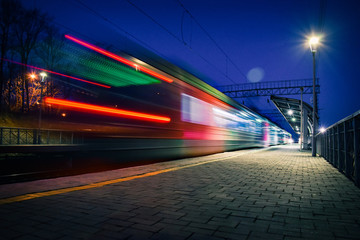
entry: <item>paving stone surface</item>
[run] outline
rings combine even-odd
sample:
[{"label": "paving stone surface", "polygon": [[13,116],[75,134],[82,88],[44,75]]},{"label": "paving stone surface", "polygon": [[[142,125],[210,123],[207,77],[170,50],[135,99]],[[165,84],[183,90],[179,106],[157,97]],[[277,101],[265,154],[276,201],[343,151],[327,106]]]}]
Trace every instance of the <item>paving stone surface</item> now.
[{"label": "paving stone surface", "polygon": [[[180,160],[94,174],[6,185],[0,186],[1,198],[9,197],[39,191],[76,186],[192,164],[192,166],[151,176],[110,184],[104,186],[15,202],[0,204],[0,239],[191,239],[287,239],[360,239],[360,189],[321,157],[311,157],[311,152],[300,152],[296,145],[275,147],[259,150],[247,150],[213,155],[204,157]],[[204,162],[218,159],[220,161]]]}]

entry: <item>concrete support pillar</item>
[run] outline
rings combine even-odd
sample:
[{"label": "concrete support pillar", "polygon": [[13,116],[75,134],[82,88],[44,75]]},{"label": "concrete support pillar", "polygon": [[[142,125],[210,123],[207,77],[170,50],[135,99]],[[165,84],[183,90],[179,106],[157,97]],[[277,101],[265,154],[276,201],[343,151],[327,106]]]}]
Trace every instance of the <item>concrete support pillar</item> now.
[{"label": "concrete support pillar", "polygon": [[309,149],[309,145],[308,142],[310,139],[308,128],[308,112],[306,108],[303,108],[303,130],[302,128],[303,132],[303,149]]}]

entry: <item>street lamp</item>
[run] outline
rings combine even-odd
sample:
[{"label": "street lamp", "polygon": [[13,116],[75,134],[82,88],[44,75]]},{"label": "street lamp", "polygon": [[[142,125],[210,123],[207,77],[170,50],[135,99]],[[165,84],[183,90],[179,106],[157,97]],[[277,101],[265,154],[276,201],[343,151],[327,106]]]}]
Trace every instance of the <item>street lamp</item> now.
[{"label": "street lamp", "polygon": [[33,81],[36,77],[37,76],[33,73],[30,73],[29,76]]},{"label": "street lamp", "polygon": [[317,50],[317,46],[319,43],[319,38],[317,37],[311,37],[309,40],[310,49],[312,53],[313,59],[313,120],[312,139],[312,156],[315,157],[316,155],[316,146],[315,135],[317,127],[317,120],[316,116],[317,110],[317,101],[315,89],[316,75],[316,67],[315,54]]},{"label": "street lamp", "polygon": [[41,125],[42,110],[42,106],[43,90],[43,86],[45,81],[45,77],[48,75],[44,72],[41,72],[40,74],[41,78],[41,82],[40,83],[41,87],[40,98],[40,102],[39,106],[40,104],[39,115],[39,121],[38,138],[38,142],[40,145],[41,141],[41,133],[40,135]]},{"label": "street lamp", "polygon": [[325,133],[326,131],[327,130],[323,127],[322,126],[319,130],[321,133]]},{"label": "street lamp", "polygon": [[317,49],[316,48],[319,43],[319,37],[312,37],[309,39],[309,43],[311,52],[316,52]]}]

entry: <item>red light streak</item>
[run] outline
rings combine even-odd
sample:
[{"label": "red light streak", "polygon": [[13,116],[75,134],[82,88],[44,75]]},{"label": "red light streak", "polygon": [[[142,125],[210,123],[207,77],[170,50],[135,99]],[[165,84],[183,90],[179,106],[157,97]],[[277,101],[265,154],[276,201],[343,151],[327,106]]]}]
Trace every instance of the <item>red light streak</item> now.
[{"label": "red light streak", "polygon": [[104,114],[111,115],[119,116],[123,117],[132,118],[148,121],[160,122],[164,123],[168,123],[172,120],[168,117],[161,116],[149,114],[124,110],[113,108],[104,107],[96,105],[89,104],[71,101],[47,97],[46,99],[45,97],[45,103],[50,104],[57,105],[65,107],[73,108],[81,110],[91,111]]},{"label": "red light streak", "polygon": [[33,66],[21,63],[11,60],[7,59],[3,59],[3,60],[20,65],[28,67],[39,70],[53,74],[69,78],[79,81],[85,82],[91,84],[106,88],[111,88],[110,86],[94,82],[89,81],[79,78],[67,75],[60,73],[55,72],[50,70],[45,69]]},{"label": "red light streak", "polygon": [[135,68],[136,70],[145,72],[146,73],[152,76],[162,80],[170,83],[174,81],[173,80],[154,71],[145,67],[140,66],[122,57],[110,52],[98,47],[68,35],[65,35],[66,38],[75,42],[83,46],[93,50],[104,55],[109,57],[122,63]]}]

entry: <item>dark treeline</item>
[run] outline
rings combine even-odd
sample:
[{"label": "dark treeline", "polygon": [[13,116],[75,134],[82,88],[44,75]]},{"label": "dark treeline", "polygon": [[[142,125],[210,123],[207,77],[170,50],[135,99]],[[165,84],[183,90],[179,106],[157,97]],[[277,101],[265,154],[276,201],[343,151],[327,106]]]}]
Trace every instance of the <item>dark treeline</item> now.
[{"label": "dark treeline", "polygon": [[[62,61],[62,50],[64,42],[59,30],[52,23],[52,18],[38,9],[27,9],[17,0],[0,0],[0,92],[1,96],[0,101],[0,112],[30,112],[38,108],[38,104],[40,99],[41,77],[39,75],[40,70],[35,70],[27,65],[41,66],[42,68],[50,70],[55,69]],[[42,87],[47,96],[54,96],[60,94],[61,87],[58,83],[54,82],[51,76],[48,76]],[[34,72],[34,75],[29,75]]]}]

